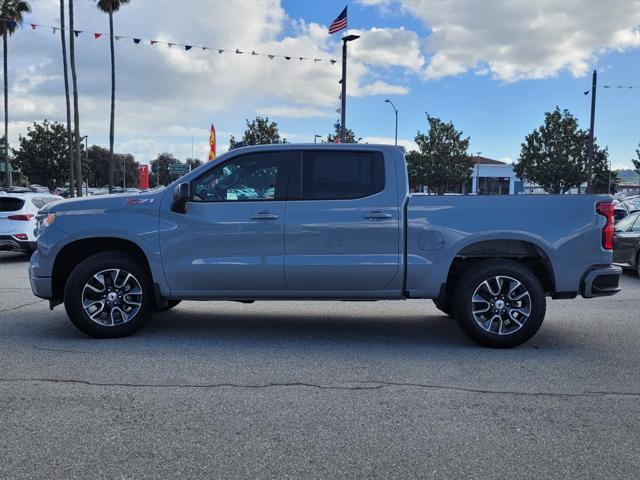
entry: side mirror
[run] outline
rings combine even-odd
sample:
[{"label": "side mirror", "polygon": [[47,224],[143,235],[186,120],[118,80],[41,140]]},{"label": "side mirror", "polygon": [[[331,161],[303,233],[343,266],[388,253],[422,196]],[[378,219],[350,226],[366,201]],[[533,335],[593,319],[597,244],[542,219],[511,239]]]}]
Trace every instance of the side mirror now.
[{"label": "side mirror", "polygon": [[187,181],[176,186],[173,193],[173,200],[171,206],[171,210],[178,213],[186,213],[187,209],[187,202],[191,199],[190,190],[190,185]]}]

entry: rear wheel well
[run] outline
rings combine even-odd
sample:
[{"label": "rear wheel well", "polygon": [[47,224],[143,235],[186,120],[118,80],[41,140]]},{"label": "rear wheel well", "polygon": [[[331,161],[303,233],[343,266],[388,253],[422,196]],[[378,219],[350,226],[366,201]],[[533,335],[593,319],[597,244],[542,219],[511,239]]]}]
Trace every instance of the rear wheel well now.
[{"label": "rear wheel well", "polygon": [[109,251],[115,251],[128,254],[138,259],[141,265],[151,274],[149,265],[143,250],[133,242],[125,239],[109,237],[99,237],[79,240],[67,244],[57,255],[54,263],[52,275],[53,299],[61,300],[64,295],[64,289],[66,281],[74,267],[88,257],[94,254]]},{"label": "rear wheel well", "polygon": [[445,299],[450,299],[457,282],[465,271],[482,260],[502,258],[517,261],[526,266],[537,278],[546,294],[555,294],[555,285],[553,273],[550,261],[542,249],[530,242],[519,240],[493,240],[479,242],[468,246],[461,250],[455,257],[450,267],[446,283],[440,290]]}]

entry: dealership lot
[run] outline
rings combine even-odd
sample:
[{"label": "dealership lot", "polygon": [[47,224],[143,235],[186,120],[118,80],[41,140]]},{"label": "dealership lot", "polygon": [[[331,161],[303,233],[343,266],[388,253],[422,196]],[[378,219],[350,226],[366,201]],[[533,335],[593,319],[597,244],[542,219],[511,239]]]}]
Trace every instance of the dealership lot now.
[{"label": "dealership lot", "polygon": [[628,273],[622,277],[623,292],[612,298],[550,302],[545,324],[531,342],[513,350],[490,350],[473,345],[449,318],[439,313],[430,301],[357,303],[259,302],[249,305],[227,302],[184,302],[173,311],[156,315],[137,336],[116,340],[96,340],[83,336],[67,319],[62,305],[50,313],[47,303],[32,296],[27,280],[27,259],[22,255],[0,252],[0,478],[148,478],[193,477],[222,478],[442,478],[463,476],[477,478],[635,478],[640,465],[640,279]]}]

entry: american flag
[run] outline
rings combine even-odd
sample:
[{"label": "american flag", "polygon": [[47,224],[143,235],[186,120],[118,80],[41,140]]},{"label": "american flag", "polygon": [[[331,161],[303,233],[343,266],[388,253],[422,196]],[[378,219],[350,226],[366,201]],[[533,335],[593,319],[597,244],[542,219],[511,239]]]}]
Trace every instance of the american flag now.
[{"label": "american flag", "polygon": [[331,24],[328,31],[330,35],[331,34],[335,33],[343,29],[347,28],[347,8],[346,6],[339,15]]}]

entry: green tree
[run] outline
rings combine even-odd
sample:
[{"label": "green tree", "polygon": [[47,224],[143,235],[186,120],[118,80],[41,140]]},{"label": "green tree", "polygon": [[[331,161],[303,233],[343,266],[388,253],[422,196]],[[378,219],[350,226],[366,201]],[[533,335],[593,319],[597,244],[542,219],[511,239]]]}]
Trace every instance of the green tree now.
[{"label": "green tree", "polygon": [[81,165],[83,160],[81,156],[81,140],[80,131],[79,108],[79,99],[77,79],[77,74],[75,62],[75,46],[74,23],[74,0],[68,0],[69,8],[69,47],[70,67],[72,76],[73,94],[73,104],[74,120],[73,124],[74,130],[73,134],[74,140],[73,153],[75,157],[74,172],[76,176],[76,191],[78,197],[82,196],[82,169]]},{"label": "green tree", "polygon": [[427,185],[430,191],[440,195],[446,193],[449,187],[457,186],[469,179],[472,173],[473,161],[467,154],[470,138],[462,138],[462,132],[455,129],[454,125],[450,122],[445,123],[440,118],[428,116],[429,132],[425,134],[418,131],[415,139],[420,151],[411,151],[407,156],[407,162],[410,185],[414,187],[420,185]]},{"label": "green tree", "polygon": [[169,170],[169,165],[179,163],[181,162],[170,153],[160,153],[156,159],[152,160],[150,164],[151,174],[150,176],[153,181],[154,186],[161,185],[167,185],[175,180],[175,176],[170,175]]},{"label": "green tree", "polygon": [[[19,136],[19,148],[13,150],[14,156],[14,164],[30,182],[44,185],[52,190],[57,187],[65,184],[68,174],[68,143],[66,127],[61,123],[45,120],[41,123],[34,123],[32,127],[28,127],[26,136]],[[90,175],[88,163],[84,162],[81,174]]]},{"label": "green tree", "polygon": [[567,110],[560,111],[557,106],[554,111],[545,113],[545,119],[544,124],[525,137],[525,142],[521,144],[521,151],[519,159],[514,163],[514,171],[520,179],[532,182],[543,188],[546,192],[556,194],[563,194],[573,187],[579,187],[587,178],[586,151],[588,135],[585,131],[579,130],[576,118]]},{"label": "green tree", "polygon": [[[334,132],[327,135],[327,140],[326,138],[327,143],[339,143],[340,137],[340,121],[336,121],[333,125],[334,129]],[[345,143],[358,143],[363,138],[359,137],[357,139],[353,130],[347,128],[345,131]]]},{"label": "green tree", "polygon": [[[90,186],[101,187],[108,186],[110,173],[109,168],[111,157],[109,150],[97,145],[92,145],[89,149],[88,156],[91,173],[89,180]],[[114,184],[117,186],[123,186],[123,161],[124,163],[124,172],[126,175],[125,187],[134,187],[138,186],[138,172],[139,164],[131,154],[114,154],[113,158],[114,164]]]},{"label": "green tree", "polygon": [[3,39],[3,67],[4,89],[4,151],[5,173],[5,182],[6,186],[11,186],[12,180],[9,164],[8,126],[8,37],[14,33],[18,25],[22,23],[24,14],[31,12],[30,4],[23,0],[0,0],[0,33]]},{"label": "green tree", "polygon": [[115,58],[114,41],[113,18],[113,13],[117,12],[121,7],[129,2],[129,0],[97,0],[97,7],[103,12],[108,14],[109,20],[109,28],[110,36],[109,36],[111,60],[111,101],[110,124],[109,146],[110,158],[109,168],[110,176],[109,186],[112,187],[114,180],[114,133],[115,111]]},{"label": "green tree", "polygon": [[185,162],[190,168],[192,170],[198,167],[204,163],[199,159],[195,158],[187,158],[185,161]]},{"label": "green tree", "polygon": [[287,143],[286,139],[280,137],[277,122],[269,122],[269,118],[257,116],[253,121],[246,120],[246,129],[240,142],[236,141],[233,135],[230,138],[230,149],[236,148],[238,143],[242,142],[241,145],[253,145],[274,144]]},{"label": "green tree", "polygon": [[593,158],[594,162],[593,169],[593,178],[592,183],[593,193],[615,193],[620,182],[620,179],[616,171],[610,171],[608,148],[601,149],[594,141],[594,153]]},{"label": "green tree", "polygon": [[66,113],[66,124],[68,136],[68,158],[69,182],[70,184],[69,193],[72,198],[75,194],[74,167],[73,144],[71,125],[71,117],[70,96],[68,75],[67,60],[66,34],[65,23],[65,17],[64,0],[59,0],[60,10],[60,30],[62,54],[63,72],[64,85],[65,89]]},{"label": "green tree", "polygon": [[634,170],[638,175],[640,178],[640,143],[635,151],[636,155],[636,159],[631,159],[631,161],[634,166]]},{"label": "green tree", "polygon": [[[139,178],[138,174],[139,162],[137,162],[132,154],[113,154],[114,168],[114,185],[130,188],[133,187],[138,187],[139,183]],[[123,184],[123,177],[125,181]]]}]

